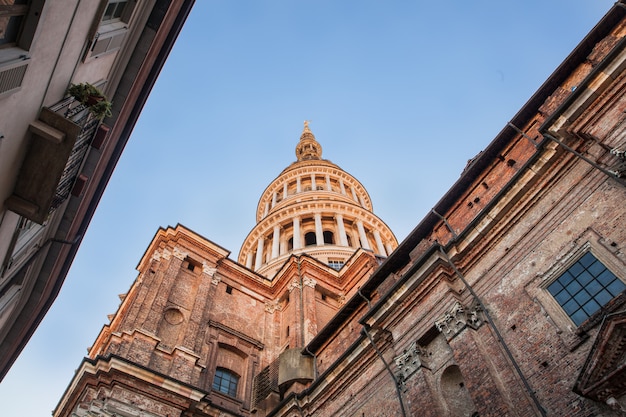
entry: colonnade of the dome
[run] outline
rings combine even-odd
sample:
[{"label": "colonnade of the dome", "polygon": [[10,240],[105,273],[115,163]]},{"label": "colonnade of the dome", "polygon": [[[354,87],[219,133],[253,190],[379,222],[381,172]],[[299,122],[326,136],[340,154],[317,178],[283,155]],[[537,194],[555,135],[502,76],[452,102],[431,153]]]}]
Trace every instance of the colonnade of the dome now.
[{"label": "colonnade of the dome", "polygon": [[[321,148],[306,124],[296,151],[298,160],[285,169],[264,191],[257,208],[256,225],[246,238],[239,254],[239,263],[265,276],[271,277],[291,254],[307,254],[338,270],[360,248],[374,252],[377,256],[386,257],[397,245],[397,240],[389,228],[372,211],[371,199],[362,184],[352,176],[328,160],[321,159]],[[307,153],[302,149],[315,149]]]}]

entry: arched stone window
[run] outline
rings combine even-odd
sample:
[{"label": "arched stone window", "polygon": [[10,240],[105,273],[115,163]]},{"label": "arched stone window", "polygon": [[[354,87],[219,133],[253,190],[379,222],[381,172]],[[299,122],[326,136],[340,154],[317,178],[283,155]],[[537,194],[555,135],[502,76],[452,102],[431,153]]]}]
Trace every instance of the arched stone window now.
[{"label": "arched stone window", "polygon": [[324,243],[327,244],[334,244],[334,235],[332,231],[324,231],[323,233]]},{"label": "arched stone window", "polygon": [[292,237],[288,239],[287,244],[287,251],[292,251],[293,249],[293,237]]},{"label": "arched stone window", "polygon": [[305,246],[316,245],[317,241],[316,240],[316,236],[315,232],[309,232],[305,234]]},{"label": "arched stone window", "polygon": [[448,415],[452,417],[470,417],[476,415],[476,409],[468,390],[465,386],[465,383],[459,367],[456,365],[451,365],[442,372],[440,385],[442,394],[446,402],[449,413]]}]

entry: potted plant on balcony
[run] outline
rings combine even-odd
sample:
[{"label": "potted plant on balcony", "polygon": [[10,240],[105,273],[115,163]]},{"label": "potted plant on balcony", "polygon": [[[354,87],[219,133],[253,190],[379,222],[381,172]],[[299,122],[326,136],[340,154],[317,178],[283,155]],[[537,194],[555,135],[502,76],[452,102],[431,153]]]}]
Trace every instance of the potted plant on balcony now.
[{"label": "potted plant on balcony", "polygon": [[79,84],[71,84],[67,91],[68,95],[72,96],[78,101],[86,106],[92,115],[100,120],[105,118],[111,116],[112,103],[106,99],[106,97],[98,88],[91,84],[87,83],[81,83]]}]

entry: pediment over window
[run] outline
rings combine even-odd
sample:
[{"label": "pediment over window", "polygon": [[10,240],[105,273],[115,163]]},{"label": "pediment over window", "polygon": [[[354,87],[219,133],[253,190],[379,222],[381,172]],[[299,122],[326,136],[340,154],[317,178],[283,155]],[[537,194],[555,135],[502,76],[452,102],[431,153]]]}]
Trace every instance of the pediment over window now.
[{"label": "pediment over window", "polygon": [[583,396],[597,401],[606,402],[610,399],[620,398],[626,394],[626,311],[622,311],[607,316],[601,327],[591,350],[575,385],[574,391]]}]

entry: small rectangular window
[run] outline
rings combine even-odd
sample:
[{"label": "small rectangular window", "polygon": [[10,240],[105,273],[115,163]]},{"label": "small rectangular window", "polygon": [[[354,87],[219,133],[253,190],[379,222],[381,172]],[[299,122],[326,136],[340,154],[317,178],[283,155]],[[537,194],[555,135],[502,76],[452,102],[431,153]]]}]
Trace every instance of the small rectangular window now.
[{"label": "small rectangular window", "polygon": [[237,391],[239,376],[233,372],[227,369],[223,368],[218,368],[215,373],[214,380],[212,385],[212,389],[223,393],[229,396],[233,397],[237,397]]},{"label": "small rectangular window", "polygon": [[100,57],[99,56],[114,52],[120,49],[128,32],[128,24],[131,18],[135,3],[124,0],[109,0],[106,4],[105,8],[100,10],[102,14],[98,16],[97,26],[92,33],[91,43],[85,55],[84,60]]},{"label": "small rectangular window", "polygon": [[329,259],[328,264],[330,267],[336,270],[340,270],[343,266],[344,265],[344,261],[339,260],[335,260]]},{"label": "small rectangular window", "polygon": [[229,285],[227,285],[226,288],[226,293],[228,294],[232,294],[233,288]]},{"label": "small rectangular window", "polygon": [[580,325],[603,306],[626,289],[626,285],[600,262],[591,252],[587,252],[576,262],[547,287],[548,292],[550,293],[576,325]]}]

